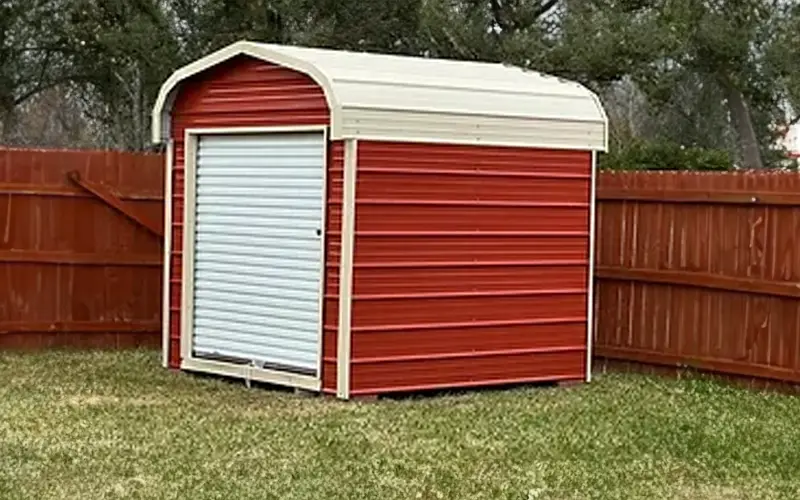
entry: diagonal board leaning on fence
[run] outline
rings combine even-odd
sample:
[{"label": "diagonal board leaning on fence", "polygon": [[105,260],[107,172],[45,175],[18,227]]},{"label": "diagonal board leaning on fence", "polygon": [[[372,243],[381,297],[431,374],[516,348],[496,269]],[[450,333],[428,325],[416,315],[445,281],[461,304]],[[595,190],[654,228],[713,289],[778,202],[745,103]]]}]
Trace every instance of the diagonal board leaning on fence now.
[{"label": "diagonal board leaning on fence", "polygon": [[608,172],[601,175],[598,182],[597,271],[595,356],[614,360],[672,366],[686,366],[729,374],[800,383],[800,174],[785,172],[698,173],[682,172]]},{"label": "diagonal board leaning on fence", "polygon": [[87,347],[110,348],[160,345],[162,247],[161,238],[141,225],[163,226],[163,155],[99,151],[30,150],[0,148],[0,349],[33,349],[55,347]]}]

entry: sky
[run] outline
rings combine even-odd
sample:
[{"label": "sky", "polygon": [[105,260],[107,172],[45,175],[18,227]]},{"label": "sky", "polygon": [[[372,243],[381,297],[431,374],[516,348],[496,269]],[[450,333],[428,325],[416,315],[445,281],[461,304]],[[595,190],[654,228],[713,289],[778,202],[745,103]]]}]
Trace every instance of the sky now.
[{"label": "sky", "polygon": [[800,124],[796,124],[791,127],[785,139],[787,148],[792,156],[800,157]]}]

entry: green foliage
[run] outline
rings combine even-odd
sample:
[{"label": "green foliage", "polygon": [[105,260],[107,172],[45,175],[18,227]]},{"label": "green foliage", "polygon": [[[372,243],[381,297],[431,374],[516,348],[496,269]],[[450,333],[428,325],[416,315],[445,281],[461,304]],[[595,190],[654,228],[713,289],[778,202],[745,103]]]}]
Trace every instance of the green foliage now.
[{"label": "green foliage", "polygon": [[54,48],[59,45],[53,34],[59,22],[60,0],[0,0],[0,122],[14,112],[16,107],[38,93],[68,79],[69,71],[54,54]]},{"label": "green foliage", "polygon": [[64,22],[59,31],[62,56],[80,77],[76,77],[73,82],[86,96],[91,96],[94,105],[89,113],[106,126],[111,144],[128,149],[139,149],[148,143],[150,109],[164,80],[168,77],[177,62],[178,43],[173,34],[169,17],[156,0],[68,0],[63,12]]},{"label": "green foliage", "polygon": [[599,166],[604,169],[613,170],[681,170],[704,171],[724,171],[731,170],[735,167],[730,153],[724,150],[695,147],[685,147],[677,143],[665,141],[648,141],[634,140],[633,142],[617,148],[607,155],[601,156]]},{"label": "green foliage", "polygon": [[788,10],[785,2],[757,0],[724,1],[694,0],[656,0],[637,2],[613,0],[587,0],[577,2],[565,24],[574,39],[562,45],[566,66],[591,81],[616,81],[622,76],[631,78],[646,96],[657,121],[662,114],[673,116],[689,126],[683,127],[663,127],[664,135],[656,137],[712,147],[722,147],[718,138],[727,138],[726,130],[732,130],[735,141],[732,150],[743,163],[757,167],[763,164],[776,139],[774,125],[785,119],[782,107],[793,81],[800,80],[800,72],[787,71],[788,60],[799,61],[798,45],[790,42],[797,31],[787,27],[797,20],[798,12]]},{"label": "green foliage", "polygon": [[624,130],[628,139],[682,144],[699,148],[730,151],[738,162],[756,166],[773,161],[779,134],[790,121],[800,121],[800,2],[767,0],[353,0],[0,0],[0,125],[31,96],[60,84],[94,126],[105,131],[101,145],[138,149],[148,146],[148,114],[160,84],[174,69],[239,39],[268,42],[509,63],[579,81],[600,92],[624,82],[641,95],[643,102],[622,112],[610,108],[620,104],[618,99],[605,100],[614,131]]},{"label": "green foliage", "polygon": [[311,21],[294,37],[303,44],[348,50],[360,50],[386,53],[417,54],[420,48],[419,29],[422,0],[374,0],[358,2],[335,0],[301,0],[297,7],[299,11]]},{"label": "green foliage", "polygon": [[182,59],[189,61],[203,56],[226,45],[242,39],[275,43],[288,43],[298,28],[295,22],[297,0],[172,0],[171,5],[174,14],[173,27],[180,42]]}]

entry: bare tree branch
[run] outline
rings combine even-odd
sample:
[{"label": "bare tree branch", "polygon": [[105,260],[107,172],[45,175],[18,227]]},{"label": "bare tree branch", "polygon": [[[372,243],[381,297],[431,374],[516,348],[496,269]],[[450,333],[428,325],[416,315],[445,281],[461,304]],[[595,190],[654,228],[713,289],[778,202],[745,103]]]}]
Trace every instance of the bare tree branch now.
[{"label": "bare tree branch", "polygon": [[502,31],[510,31],[512,27],[506,17],[505,12],[504,6],[502,5],[500,0],[490,0],[490,6],[492,13],[492,17],[495,23],[499,26]]},{"label": "bare tree branch", "polygon": [[15,98],[13,102],[14,106],[20,105],[29,99],[42,92],[62,84],[69,83],[85,79],[87,77],[80,75],[68,74],[57,78],[46,81],[41,81],[32,88]]},{"label": "bare tree branch", "polygon": [[515,19],[509,11],[514,9],[514,7],[509,7],[506,2],[509,0],[490,0],[490,7],[493,20],[502,31],[507,32],[524,29],[530,26],[555,8],[561,0],[546,0],[531,12],[527,12]]},{"label": "bare tree branch", "polygon": [[535,18],[539,18],[546,14],[556,7],[561,0],[548,0],[540,6],[534,13]]}]

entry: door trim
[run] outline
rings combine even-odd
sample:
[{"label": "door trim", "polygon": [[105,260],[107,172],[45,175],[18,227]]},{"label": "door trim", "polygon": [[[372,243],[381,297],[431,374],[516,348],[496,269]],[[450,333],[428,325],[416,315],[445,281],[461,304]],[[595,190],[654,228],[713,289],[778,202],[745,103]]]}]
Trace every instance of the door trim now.
[{"label": "door trim", "polygon": [[[186,129],[184,136],[184,200],[182,256],[181,330],[181,369],[210,373],[317,391],[321,389],[323,362],[323,333],[326,245],[327,234],[326,227],[327,209],[328,127],[324,125],[306,126],[195,128]],[[292,373],[193,357],[194,296],[195,239],[196,225],[196,165],[199,141],[199,137],[205,135],[265,135],[282,133],[321,133],[323,150],[321,233],[320,242],[321,248],[319,268],[320,278],[318,294],[319,308],[319,317],[317,323],[318,353],[316,377]]]},{"label": "door trim", "polygon": [[254,381],[302,389],[317,392],[321,389],[321,378],[286,372],[260,368],[247,364],[236,364],[191,357],[182,360],[181,366],[183,370],[199,372],[244,379],[246,381]]},{"label": "door trim", "polygon": [[169,365],[171,342],[171,306],[170,302],[171,290],[172,235],[173,231],[173,194],[174,144],[174,139],[168,139],[166,151],[166,170],[164,176],[164,222],[162,289],[162,366],[168,369]]}]

